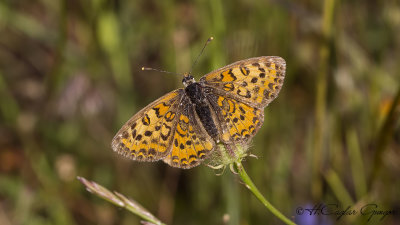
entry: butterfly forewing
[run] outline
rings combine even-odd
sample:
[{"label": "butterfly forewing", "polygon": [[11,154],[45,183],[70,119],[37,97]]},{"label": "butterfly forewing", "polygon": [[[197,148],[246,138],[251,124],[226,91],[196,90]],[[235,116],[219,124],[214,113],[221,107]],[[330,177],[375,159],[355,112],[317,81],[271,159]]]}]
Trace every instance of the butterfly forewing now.
[{"label": "butterfly forewing", "polygon": [[167,156],[171,148],[171,143],[176,124],[177,116],[178,118],[177,111],[183,93],[183,89],[178,89],[163,96],[152,103],[133,116],[120,130],[113,139],[112,144],[113,150],[129,158],[140,161],[153,161],[161,159]]},{"label": "butterfly forewing", "polygon": [[240,101],[256,107],[266,107],[270,102],[276,98],[283,84],[283,81],[285,76],[286,64],[283,58],[275,56],[263,56],[239,61],[209,73],[202,77],[200,81],[205,83],[208,86],[215,88],[217,93],[224,95],[240,100]]},{"label": "butterfly forewing", "polygon": [[242,143],[246,143],[252,139],[261,126],[264,120],[264,109],[270,102],[276,98],[282,86],[285,75],[286,65],[285,61],[281,57],[273,56],[263,56],[239,61],[209,73],[201,78],[199,82],[203,82],[209,93],[208,98],[218,118],[220,126],[222,129],[221,140],[225,142]]}]

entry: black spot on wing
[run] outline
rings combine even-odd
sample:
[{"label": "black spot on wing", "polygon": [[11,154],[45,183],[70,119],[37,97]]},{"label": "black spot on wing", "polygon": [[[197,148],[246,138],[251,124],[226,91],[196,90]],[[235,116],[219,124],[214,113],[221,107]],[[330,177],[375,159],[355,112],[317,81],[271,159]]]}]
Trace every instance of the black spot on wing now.
[{"label": "black spot on wing", "polygon": [[248,76],[250,72],[250,71],[247,67],[243,66],[240,66],[240,70],[241,72],[244,76]]},{"label": "black spot on wing", "polygon": [[249,90],[246,90],[246,93],[243,93],[241,89],[238,89],[237,93],[238,95],[246,98],[250,98],[251,96],[251,94]]},{"label": "black spot on wing", "polygon": [[150,119],[148,115],[146,113],[142,119],[142,123],[147,126],[148,125],[150,124]]}]

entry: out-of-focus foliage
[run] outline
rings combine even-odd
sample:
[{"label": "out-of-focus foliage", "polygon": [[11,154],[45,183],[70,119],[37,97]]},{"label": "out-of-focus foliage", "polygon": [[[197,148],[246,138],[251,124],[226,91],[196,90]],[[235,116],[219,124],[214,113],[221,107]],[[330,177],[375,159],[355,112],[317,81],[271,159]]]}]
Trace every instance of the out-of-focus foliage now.
[{"label": "out-of-focus foliage", "polygon": [[337,216],[297,216],[296,207],[311,208],[318,204],[338,204],[342,211],[349,206],[358,211],[358,216],[342,216],[339,221],[343,224],[365,224],[369,216],[360,216],[360,208],[369,203],[376,203],[381,210],[396,210],[381,221],[379,216],[373,216],[369,224],[400,224],[400,127],[399,120],[400,48],[400,5],[398,1],[345,1],[329,0],[297,1],[275,0],[266,1],[176,0],[133,0],[129,1],[79,0],[0,0],[0,225],[19,224],[138,224],[139,218],[87,193],[75,178],[80,175],[133,198],[167,224],[274,224],[281,223],[241,186],[229,171],[218,177],[212,169],[202,166],[189,170],[173,169],[162,163],[136,163],[120,157],[110,150],[111,138],[129,117],[156,98],[182,85],[180,76],[139,70],[143,66],[163,69],[181,74],[188,71],[207,38],[214,35],[215,40],[208,46],[194,70],[197,79],[207,72],[238,60],[265,55],[279,55],[287,60],[287,75],[281,94],[265,111],[265,124],[252,143],[251,151],[258,159],[248,158],[244,164],[259,189],[280,211],[300,224],[336,224]]}]

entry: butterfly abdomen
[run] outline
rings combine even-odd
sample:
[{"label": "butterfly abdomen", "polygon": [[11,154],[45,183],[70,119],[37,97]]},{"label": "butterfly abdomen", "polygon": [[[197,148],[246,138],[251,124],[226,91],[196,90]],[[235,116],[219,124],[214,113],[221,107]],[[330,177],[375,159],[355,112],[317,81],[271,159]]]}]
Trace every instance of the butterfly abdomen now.
[{"label": "butterfly abdomen", "polygon": [[198,83],[193,83],[191,84],[185,88],[185,92],[186,94],[189,98],[191,102],[195,107],[196,114],[197,114],[203,126],[209,135],[215,140],[218,138],[218,131],[216,126],[212,118],[211,112],[209,104],[207,104],[207,101],[202,88],[200,84]]}]

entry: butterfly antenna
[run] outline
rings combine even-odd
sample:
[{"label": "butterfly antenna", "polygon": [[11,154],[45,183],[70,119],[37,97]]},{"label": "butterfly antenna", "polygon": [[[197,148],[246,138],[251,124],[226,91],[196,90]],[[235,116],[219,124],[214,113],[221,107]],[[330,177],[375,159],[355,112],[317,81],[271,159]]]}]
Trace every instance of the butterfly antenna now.
[{"label": "butterfly antenna", "polygon": [[187,74],[189,75],[191,74],[193,69],[197,62],[199,58],[202,54],[207,45],[215,38],[211,37],[209,38],[208,39],[202,49],[200,53],[197,57],[193,64],[191,69],[189,73]]},{"label": "butterfly antenna", "polygon": [[146,67],[142,67],[142,71],[146,70],[149,71],[155,71],[163,73],[173,74],[176,75],[181,76],[181,74],[179,74],[163,70],[151,68]]}]

